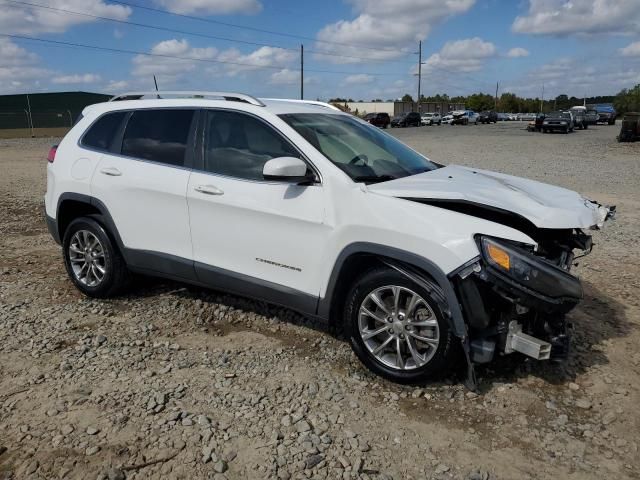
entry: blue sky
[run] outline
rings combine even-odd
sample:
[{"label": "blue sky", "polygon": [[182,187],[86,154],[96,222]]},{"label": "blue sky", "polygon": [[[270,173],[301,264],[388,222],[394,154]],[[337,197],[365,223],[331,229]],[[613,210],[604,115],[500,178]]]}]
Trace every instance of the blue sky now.
[{"label": "blue sky", "polygon": [[[337,96],[367,100],[396,98],[405,93],[417,94],[417,41],[423,40],[422,92],[454,95],[494,91],[496,82],[500,82],[500,92],[508,91],[527,96],[540,96],[544,84],[546,98],[563,93],[575,96],[609,94],[640,83],[640,0],[345,0],[131,0],[123,3],[107,0],[0,0],[0,93],[79,90],[116,92],[152,89],[154,73],[161,89],[239,90],[259,96],[299,97],[300,43],[305,46],[305,97],[326,99]],[[117,53],[43,42],[35,39],[88,45],[140,53]]]}]

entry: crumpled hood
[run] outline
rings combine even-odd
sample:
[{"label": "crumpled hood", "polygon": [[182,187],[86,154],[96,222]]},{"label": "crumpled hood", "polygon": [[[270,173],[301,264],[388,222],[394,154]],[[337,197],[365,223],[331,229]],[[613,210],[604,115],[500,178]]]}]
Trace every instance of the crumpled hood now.
[{"label": "crumpled hood", "polygon": [[369,191],[384,195],[403,198],[461,201],[484,205],[515,213],[527,219],[538,228],[558,229],[600,227],[609,216],[609,208],[586,199],[574,191],[535,181],[494,172],[454,165],[450,165],[433,171],[368,186]]}]

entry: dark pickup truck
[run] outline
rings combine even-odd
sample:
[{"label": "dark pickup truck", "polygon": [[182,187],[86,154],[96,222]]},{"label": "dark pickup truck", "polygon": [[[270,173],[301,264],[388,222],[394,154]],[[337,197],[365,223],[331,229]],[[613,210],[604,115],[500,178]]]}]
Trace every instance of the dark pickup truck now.
[{"label": "dark pickup truck", "polygon": [[599,117],[597,121],[599,123],[606,123],[609,125],[614,125],[616,121],[617,113],[613,105],[609,103],[602,104],[593,104],[587,105],[587,108],[595,110],[598,114]]}]

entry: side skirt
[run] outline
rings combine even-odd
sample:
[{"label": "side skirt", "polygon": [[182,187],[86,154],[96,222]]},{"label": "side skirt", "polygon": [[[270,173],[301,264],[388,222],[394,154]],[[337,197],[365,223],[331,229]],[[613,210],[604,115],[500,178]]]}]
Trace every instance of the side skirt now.
[{"label": "side skirt", "polygon": [[307,316],[315,317],[318,297],[294,289],[257,278],[182,258],[156,252],[132,249],[126,249],[125,255],[130,270],[137,273],[165,278],[255,299],[285,307],[299,312]]}]

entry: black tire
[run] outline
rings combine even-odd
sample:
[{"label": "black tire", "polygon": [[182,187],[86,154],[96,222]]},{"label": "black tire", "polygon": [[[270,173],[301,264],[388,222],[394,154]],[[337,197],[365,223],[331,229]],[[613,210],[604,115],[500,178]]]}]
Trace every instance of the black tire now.
[{"label": "black tire", "polygon": [[[102,298],[112,297],[128,285],[130,275],[123,257],[104,227],[95,218],[79,217],[71,222],[64,233],[62,245],[64,261],[67,272],[74,285],[83,293],[89,297]],[[104,266],[105,272],[101,281],[95,285],[91,286],[81,281],[74,272],[71,263],[69,246],[75,234],[81,230],[88,231],[98,239],[104,252]]]},{"label": "black tire", "polygon": [[[444,295],[438,286],[433,284],[434,292],[429,292],[423,287],[415,283],[397,271],[382,265],[364,273],[355,283],[348,294],[344,312],[344,318],[345,330],[349,338],[352,349],[361,362],[371,371],[385,378],[398,383],[418,383],[441,375],[454,367],[454,337],[450,329],[448,321],[444,316],[438,298],[443,299]],[[368,295],[376,289],[389,285],[400,286],[411,290],[423,298],[435,315],[438,325],[440,340],[432,356],[425,365],[414,369],[404,370],[387,366],[376,358],[367,348],[360,334],[358,323],[358,318],[361,305]]]}]

